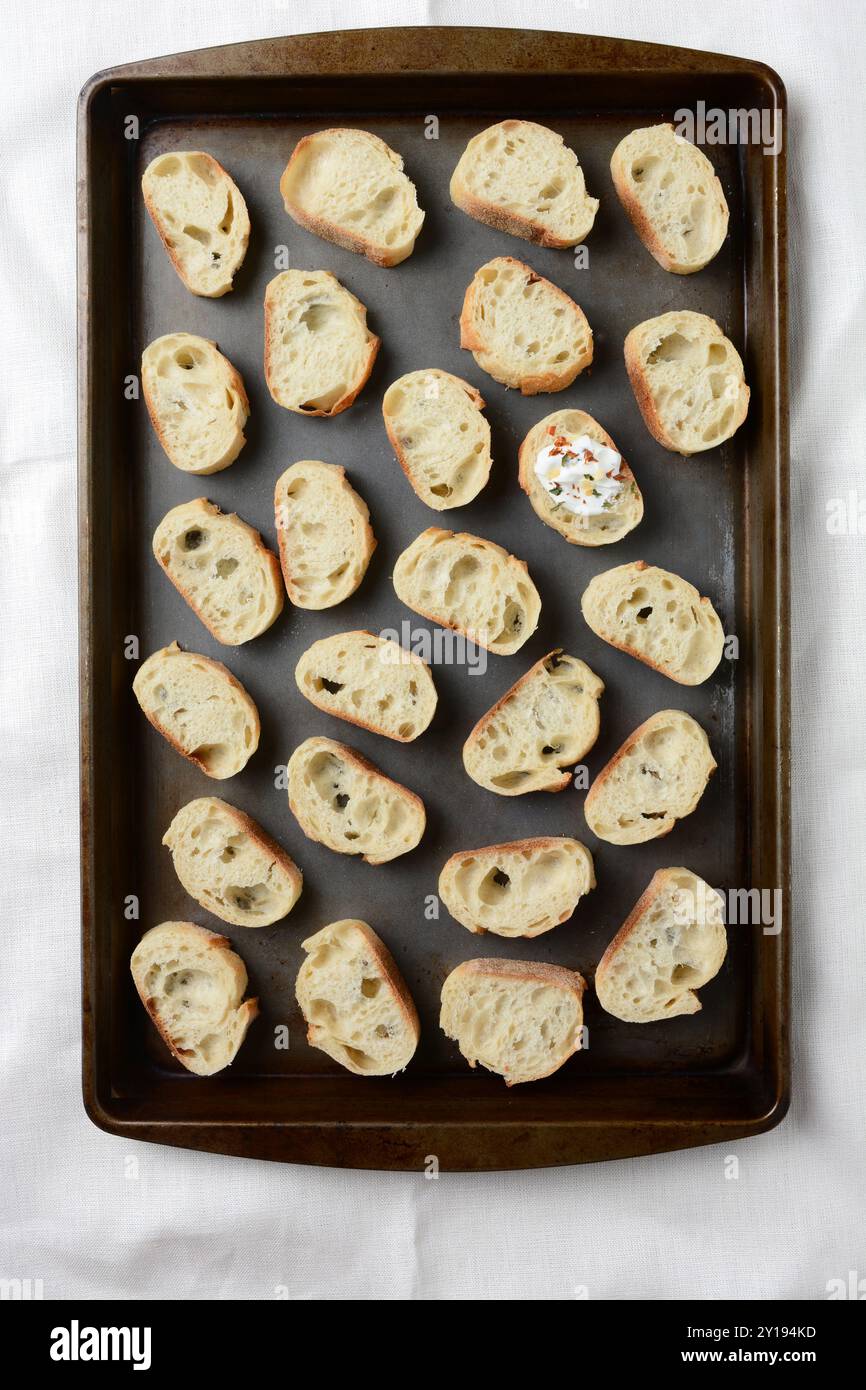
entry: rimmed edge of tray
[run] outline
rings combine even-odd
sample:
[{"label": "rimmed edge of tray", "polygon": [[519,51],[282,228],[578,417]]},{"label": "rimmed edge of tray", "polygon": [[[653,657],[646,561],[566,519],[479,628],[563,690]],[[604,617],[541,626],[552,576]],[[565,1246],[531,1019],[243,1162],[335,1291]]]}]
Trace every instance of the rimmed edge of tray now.
[{"label": "rimmed edge of tray", "polygon": [[96,267],[90,240],[90,123],[94,102],[107,89],[157,80],[270,79],[300,74],[329,77],[418,71],[433,74],[531,74],[632,71],[654,75],[747,77],[760,83],[785,124],[786,100],[782,79],[767,65],[726,55],[598,36],[500,29],[438,27],[343,31],[268,39],[172,55],[99,72],[86,83],[79,97],[77,152],[78,259],[79,643],[81,736],[81,810],[83,1097],[88,1116],[103,1130],[123,1137],[221,1153],[321,1165],[420,1170],[431,1153],[445,1170],[501,1170],[561,1165],[667,1151],[740,1139],[767,1131],[782,1121],[789,1105],[790,833],[789,823],[790,737],[788,535],[788,419],[785,146],[766,163],[772,170],[762,226],[774,249],[776,346],[773,400],[764,402],[774,421],[773,504],[776,519],[767,554],[774,597],[776,656],[762,690],[762,777],[774,814],[760,825],[764,861],[774,867],[783,894],[785,930],[767,941],[758,983],[772,984],[776,1011],[765,1022],[763,1045],[767,1086],[749,1097],[744,1086],[744,1118],[702,1120],[606,1117],[602,1120],[538,1121],[516,1115],[506,1120],[364,1123],[312,1122],[154,1120],[132,1102],[113,1094],[107,1068],[99,1065],[96,1043],[100,1004],[95,976],[94,849],[99,833],[94,757],[93,598],[98,569],[91,543],[94,480],[90,452],[94,418],[94,336],[99,330],[89,305],[89,289]]}]

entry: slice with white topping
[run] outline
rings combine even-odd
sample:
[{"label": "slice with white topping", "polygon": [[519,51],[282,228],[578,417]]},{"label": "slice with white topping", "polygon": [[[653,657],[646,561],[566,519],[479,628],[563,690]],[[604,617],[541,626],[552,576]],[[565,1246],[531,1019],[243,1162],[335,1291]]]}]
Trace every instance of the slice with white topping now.
[{"label": "slice with white topping", "polygon": [[539,518],[573,544],[590,547],[610,544],[624,537],[639,524],[643,515],[643,499],[633,473],[607,433],[591,416],[581,410],[561,409],[541,419],[526,436],[519,451],[519,481]]}]

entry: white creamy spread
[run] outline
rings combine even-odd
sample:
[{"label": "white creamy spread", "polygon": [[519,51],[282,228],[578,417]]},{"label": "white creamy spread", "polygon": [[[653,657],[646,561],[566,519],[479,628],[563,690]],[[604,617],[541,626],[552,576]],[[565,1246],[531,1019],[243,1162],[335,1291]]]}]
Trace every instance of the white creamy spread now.
[{"label": "white creamy spread", "polygon": [[552,435],[549,443],[537,455],[534,467],[536,475],[556,505],[578,516],[595,516],[614,509],[626,481],[618,476],[623,460],[619,453],[584,434],[570,441],[563,435]]}]

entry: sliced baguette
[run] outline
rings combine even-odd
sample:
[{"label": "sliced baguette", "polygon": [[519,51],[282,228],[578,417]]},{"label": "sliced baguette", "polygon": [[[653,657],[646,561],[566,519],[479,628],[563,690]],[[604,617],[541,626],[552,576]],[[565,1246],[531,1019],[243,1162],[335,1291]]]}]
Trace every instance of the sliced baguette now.
[{"label": "sliced baguette", "polygon": [[177,812],[161,841],[171,852],[175,871],[185,891],[207,910],[230,925],[253,928],[269,926],[287,916],[300,896],[304,877],[287,853],[251,818],[227,802],[214,797],[202,797],[188,803]]},{"label": "sliced baguette", "polygon": [[464,962],[447,976],[441,994],[440,1026],[449,1038],[453,1038],[472,1069],[479,1061],[484,1068],[503,1077],[508,1086],[538,1080],[552,1074],[581,1047],[583,1022],[582,997],[586,984],[581,974],[556,965],[499,959],[477,959]]},{"label": "sliced baguette", "polygon": [[249,415],[249,403],[241,376],[213,342],[193,334],[180,332],[163,336],[150,343],[142,355],[141,368],[142,389],[152,425],[162,447],[172,464],[182,471],[196,475],[207,475],[221,471],[234,463],[245,443],[244,429]]},{"label": "sliced baguette", "polygon": [[333,635],[315,642],[301,657],[295,669],[295,678],[300,692],[318,708],[340,719],[404,743],[414,740],[428,727],[436,708],[437,694],[429,668],[421,658],[394,642],[362,630]]},{"label": "sliced baguette", "polygon": [[275,518],[280,558],[286,589],[291,602],[298,607],[315,610],[330,608],[342,602],[354,592],[362,581],[377,543],[371,528],[367,506],[348,481],[343,467],[314,460],[304,460],[291,465],[278,479],[275,489]]},{"label": "sliced baguette", "polygon": [[290,808],[307,836],[340,854],[361,855],[368,864],[380,865],[414,849],[422,838],[426,821],[424,805],[418,796],[390,778],[350,747],[326,737],[312,737],[303,742],[293,753],[288,765],[288,794]]},{"label": "sliced baguette", "polygon": [[600,638],[683,685],[698,685],[712,675],[722,658],[725,637],[722,625],[709,599],[701,596],[692,585],[675,574],[638,560],[604,572],[592,578],[581,599],[582,613],[587,623]]},{"label": "sliced baguette", "polygon": [[377,136],[361,129],[326,129],[300,139],[281,177],[280,188],[286,211],[298,224],[328,241],[355,252],[386,268],[397,265],[410,256],[424,221],[424,212],[418,207],[416,189],[403,170],[403,159]]},{"label": "sliced baguette", "polygon": [[[643,499],[631,469],[606,431],[588,414],[580,410],[564,409],[553,412],[537,423],[525,437],[519,451],[519,482],[539,518],[573,544],[590,547],[611,544],[621,539],[638,525],[643,515]],[[569,509],[545,484],[534,469],[540,454],[552,447],[562,449],[565,461],[570,446],[582,439],[589,439],[617,453],[620,462],[612,480],[621,484],[620,490],[600,512],[583,514]],[[587,486],[592,487],[592,474],[586,478]]]},{"label": "sliced baguette", "polygon": [[259,1007],[257,999],[242,1000],[248,983],[246,967],[227,938],[186,921],[167,921],[149,930],[138,943],[131,957],[131,972],[140,999],[171,1053],[188,1071],[199,1076],[212,1076],[231,1064]]},{"label": "sliced baguette", "polygon": [[443,626],[463,633],[470,641],[496,654],[509,655],[519,650],[536,629],[542,602],[524,563],[493,542],[468,534],[428,527],[397,559],[392,577],[397,596],[410,608]]},{"label": "sliced baguette", "polygon": [[659,869],[615,937],[608,946],[595,973],[595,988],[600,1003],[607,1012],[624,1021],[640,1023],[662,1020],[699,1011],[702,1005],[695,992],[715,976],[725,960],[727,945],[721,897],[705,882],[685,867]]},{"label": "sliced baguette", "polygon": [[510,119],[489,127],[470,140],[451,177],[450,194],[455,204],[479,222],[546,247],[561,248],[579,245],[592,229],[599,202],[586,193],[583,171],[575,154],[555,131],[531,121]]},{"label": "sliced baguette", "polygon": [[502,796],[515,796],[534,791],[561,792],[570,782],[572,765],[580,760],[596,743],[600,726],[598,703],[605,686],[585,663],[556,649],[541,659],[477,722],[462,748],[465,771],[479,785]]},{"label": "sliced baguette", "polygon": [[746,418],[750,396],[740,355],[712,318],[692,311],[674,311],[640,323],[627,334],[624,350],[626,369],[641,413],[649,431],[663,447],[687,457],[718,446],[733,435]]},{"label": "sliced baguette", "polygon": [[729,212],[725,196],[710,160],[698,147],[676,134],[671,123],[634,130],[616,146],[610,165],[613,182],[622,205],[645,246],[664,269],[679,274],[690,274],[702,269],[717,254],[727,235]]},{"label": "sliced baguette", "polygon": [[149,721],[175,749],[211,778],[223,780],[241,771],[258,746],[260,723],[256,706],[242,685],[222,663],[196,653],[184,651],[174,641],[170,646],[155,652],[142,663],[133,682],[133,689],[141,709]]},{"label": "sliced baguette", "polygon": [[327,925],[301,944],[307,954],[296,979],[296,996],[308,1028],[307,1041],[354,1074],[372,1076],[393,1075],[407,1067],[415,1052],[421,1031],[414,1002],[394,960],[383,941],[363,920],[347,919]]},{"label": "sliced baguette", "polygon": [[226,645],[240,645],[255,638],[271,626],[283,609],[284,598],[279,562],[263,543],[260,534],[235,514],[224,515],[216,505],[201,497],[173,508],[161,521],[153,537],[153,552],[163,571],[216,639]]},{"label": "sliced baguette", "polygon": [[147,210],[180,279],[193,294],[206,297],[220,297],[233,288],[233,277],[244,260],[250,235],[250,222],[245,201],[236,184],[223,167],[211,155],[197,151],[174,151],[157,156],[147,167],[142,179],[142,190]]},{"label": "sliced baguette", "polygon": [[716,766],[705,731],[689,714],[677,710],[664,710],[655,714],[634,730],[595,779],[586,796],[584,810],[587,824],[600,839],[619,845],[639,844],[669,834],[677,821],[694,811]]},{"label": "sliced baguette", "polygon": [[287,270],[271,279],[265,293],[265,376],[272,397],[277,404],[300,415],[333,417],[350,407],[369,378],[381,341],[367,328],[367,308],[328,271]]},{"label": "sliced baguette", "polygon": [[460,852],[448,859],[439,876],[438,893],[452,917],[474,934],[489,932],[505,938],[534,938],[570,919],[580,899],[596,885],[592,855],[578,840],[561,837],[540,837]]},{"label": "sliced baguette", "polygon": [[567,387],[593,360],[593,335],[582,309],[563,291],[522,262],[509,257],[497,257],[480,268],[467,289],[460,318],[461,347],[471,351],[479,367],[505,386],[519,389],[523,395],[558,392]]},{"label": "sliced baguette", "polygon": [[460,378],[437,368],[410,372],[393,383],[385,393],[382,406],[386,431],[399,463],[418,497],[434,510],[440,511],[464,505],[473,500],[487,483],[491,467],[490,426],[482,414],[485,403],[476,389]]}]

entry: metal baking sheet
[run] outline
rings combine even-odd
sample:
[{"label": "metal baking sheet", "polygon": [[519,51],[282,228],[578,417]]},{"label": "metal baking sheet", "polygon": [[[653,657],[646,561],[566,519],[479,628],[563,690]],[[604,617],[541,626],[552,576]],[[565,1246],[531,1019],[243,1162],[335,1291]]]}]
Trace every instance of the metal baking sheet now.
[{"label": "metal baking sheet", "polygon": [[[498,1078],[472,1073],[437,1025],[440,985],[456,963],[482,954],[555,962],[592,976],[601,953],[658,867],[684,864],[722,890],[755,883],[755,742],[761,728],[757,641],[772,641],[755,590],[755,536],[781,524],[755,486],[769,377],[751,320],[759,219],[737,145],[709,150],[731,208],[730,234],[714,262],[700,274],[681,278],[663,272],[640,244],[614,194],[607,164],[617,141],[635,126],[672,116],[667,101],[602,111],[581,105],[553,110],[514,84],[496,107],[464,98],[436,104],[448,81],[434,74],[418,82],[415,104],[394,112],[350,97],[336,82],[313,109],[285,110],[248,98],[249,110],[171,109],[171,93],[145,116],[118,172],[117,216],[123,220],[124,301],[90,331],[116,334],[117,359],[134,373],[144,346],[161,334],[183,329],[215,340],[244,377],[251,407],[246,446],[231,469],[199,480],[172,468],[152,432],[143,402],[112,401],[120,449],[108,459],[88,442],[90,465],[111,481],[110,556],[100,559],[101,582],[111,588],[110,726],[94,726],[88,738],[112,740],[103,833],[115,848],[107,885],[113,942],[101,1025],[101,1065],[129,1125],[149,1123],[148,1137],[261,1153],[252,1135],[263,1127],[290,1126],[266,1155],[387,1166],[421,1165],[406,1135],[437,1123],[445,1166],[517,1166],[701,1142],[700,1124],[712,1124],[711,1095],[732,1124],[731,1096],[760,1091],[766,954],[775,944],[756,927],[731,928],[727,961],[694,1016],[636,1027],[603,1013],[590,986],[584,999],[590,1046],[547,1081],[507,1093]],[[583,659],[604,679],[600,739],[585,761],[592,778],[631,730],[657,709],[684,708],[705,727],[719,766],[697,811],[664,839],[623,849],[595,840],[582,815],[583,790],[503,799],[487,793],[465,776],[459,750],[474,722],[535,660],[556,646]],[[317,638],[361,627],[423,641],[440,630],[399,603],[390,579],[398,553],[431,524],[469,531],[497,542],[525,561],[543,599],[539,629],[516,656],[433,666],[440,704],[430,730],[404,747],[316,711],[298,692],[293,673],[298,658]],[[199,495],[243,516],[274,549],[273,483],[290,463],[308,457],[340,464],[368,504],[378,544],[364,582],[346,603],[319,613],[287,607],[269,632],[237,650],[216,643],[157,566],[150,549],[153,530],[169,508]],[[335,1076],[335,1063],[308,1046],[293,990],[304,938],[328,921],[351,916],[369,921],[390,947],[419,1006],[421,1045],[406,1075],[391,1082]],[[180,1073],[147,1022],[125,975],[125,962],[141,930],[169,918],[187,918],[228,934],[243,958],[262,1010],[229,1074],[204,1084]],[[298,138],[333,123],[370,129],[401,153],[427,216],[413,256],[397,268],[384,270],[301,229],[283,211],[278,179]],[[576,150],[600,209],[584,256],[536,247],[482,226],[454,207],[447,192],[450,175],[468,139],[489,123],[517,113],[550,123]],[[635,322],[679,307],[715,317],[743,354],[753,394],[748,424],[724,447],[685,461],[659,447],[643,425],[622,364],[622,341]],[[383,341],[372,375],[354,406],[333,420],[303,418],[280,409],[269,397],[262,369],[263,291],[287,257],[292,268],[329,270],[367,305],[370,325]],[[491,380],[459,346],[458,318],[465,289],[479,265],[497,254],[520,257],[578,300],[595,333],[594,365],[563,393],[524,398]],[[598,883],[568,923],[531,942],[472,936],[435,903],[439,870],[454,851],[541,834],[574,835],[592,850]],[[255,932],[222,925],[184,894],[160,840],[173,815],[187,800],[219,794],[259,820],[303,868],[306,883],[299,904],[284,922]],[[530,426],[558,407],[584,408],[610,432],[637,477],[645,499],[645,520],[625,541],[595,550],[570,546],[536,517],[517,482],[517,448]],[[740,651],[698,689],[680,687],[601,642],[581,619],[580,595],[593,574],[637,558],[675,570],[710,597]],[[315,733],[345,741],[424,798],[428,829],[416,852],[375,868],[306,840],[290,811],[279,773],[300,741]],[[241,775],[217,785],[176,755],[142,718],[130,689],[136,665],[125,660],[119,638],[136,635],[142,657],[172,641],[224,661],[254,697],[263,722],[260,748]],[[436,515],[416,497],[394,458],[381,421],[381,398],[388,384],[407,370],[434,366],[462,375],[483,393],[492,430],[493,467],[489,484],[469,506]],[[188,294],[169,263],[136,189],[152,157],[175,148],[203,148],[225,165],[245,195],[253,228],[248,254],[230,295],[211,301]],[[555,1120],[571,1127],[585,1114],[597,1115],[595,1141],[538,1151],[538,1133]],[[481,1104],[489,1108],[491,1134],[505,1120],[509,1135],[448,1147],[447,1134]],[[624,1120],[636,1125],[671,1114],[669,1142],[624,1139]],[[338,1139],[347,1127],[371,1125],[369,1149]],[[292,1146],[290,1124],[303,1122],[323,1142]],[[132,893],[141,915],[130,922],[118,909]],[[756,500],[762,500],[765,526],[755,533]],[[741,1123],[762,1128],[743,1101]],[[609,1114],[609,1148],[597,1135]],[[185,1091],[193,1123],[183,1130]]]}]

